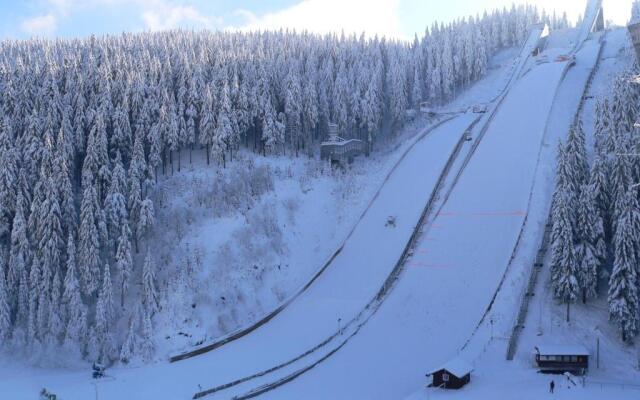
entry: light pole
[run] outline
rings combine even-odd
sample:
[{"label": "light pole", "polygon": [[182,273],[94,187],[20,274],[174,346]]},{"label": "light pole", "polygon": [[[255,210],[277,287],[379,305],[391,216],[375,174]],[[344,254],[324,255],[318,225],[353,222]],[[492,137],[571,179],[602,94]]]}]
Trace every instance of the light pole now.
[{"label": "light pole", "polygon": [[99,400],[98,387],[98,386],[97,382],[92,382],[93,386],[94,384],[95,394],[95,399],[98,400]]},{"label": "light pole", "polygon": [[494,325],[494,319],[492,318],[490,319],[491,333],[491,341],[493,341],[494,337],[494,333],[493,329]]},{"label": "light pole", "polygon": [[338,331],[339,335],[342,335],[341,320],[341,318],[338,318]]}]

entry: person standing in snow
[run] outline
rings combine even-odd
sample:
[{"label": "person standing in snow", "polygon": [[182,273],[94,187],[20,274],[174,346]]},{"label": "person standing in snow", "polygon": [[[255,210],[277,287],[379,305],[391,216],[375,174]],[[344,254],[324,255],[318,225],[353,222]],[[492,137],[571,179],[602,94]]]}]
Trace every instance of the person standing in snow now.
[{"label": "person standing in snow", "polygon": [[550,393],[554,394],[552,393],[554,393],[555,383],[553,380],[550,383]]}]

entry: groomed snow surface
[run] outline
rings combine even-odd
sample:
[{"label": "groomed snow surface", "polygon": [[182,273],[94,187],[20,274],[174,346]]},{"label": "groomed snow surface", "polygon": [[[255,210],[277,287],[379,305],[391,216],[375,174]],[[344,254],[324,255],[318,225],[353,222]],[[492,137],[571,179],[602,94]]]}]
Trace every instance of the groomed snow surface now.
[{"label": "groomed snow surface", "polygon": [[[577,109],[581,92],[595,63],[598,47],[598,36],[593,36],[576,55],[577,63],[568,73],[559,88],[540,156],[540,164],[535,180],[532,202],[522,240],[489,314],[465,349],[459,354],[474,365],[471,384],[463,390],[455,393],[423,388],[410,395],[406,400],[447,399],[479,399],[516,398],[525,400],[552,399],[640,399],[640,373],[637,369],[640,354],[638,348],[623,345],[614,326],[608,323],[606,299],[600,299],[584,306],[579,304],[572,307],[572,324],[565,323],[565,306],[553,300],[548,283],[548,265],[544,267],[529,308],[528,317],[518,345],[514,361],[505,361],[508,338],[515,320],[520,297],[526,284],[547,218],[555,176],[555,159],[558,140],[563,139]],[[606,33],[599,67],[587,96],[585,107],[581,115],[587,135],[593,135],[593,108],[598,97],[608,94],[614,77],[633,62],[625,29],[617,29]],[[563,377],[535,373],[533,362],[534,348],[539,345],[585,346],[591,355],[590,370],[582,386],[581,379],[576,379],[577,387],[570,383]],[[600,365],[596,366],[596,339],[600,339]],[[549,384],[553,379],[556,385],[554,394],[549,394]]]}]

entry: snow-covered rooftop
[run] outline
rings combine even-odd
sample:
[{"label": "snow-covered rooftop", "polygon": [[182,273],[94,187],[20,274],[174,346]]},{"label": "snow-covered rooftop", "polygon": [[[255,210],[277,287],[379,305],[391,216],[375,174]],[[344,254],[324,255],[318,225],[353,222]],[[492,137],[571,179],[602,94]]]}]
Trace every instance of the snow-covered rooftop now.
[{"label": "snow-covered rooftop", "polygon": [[459,378],[464,376],[473,371],[473,367],[466,361],[460,358],[455,358],[440,367],[431,371],[426,375],[433,375],[434,373],[443,369],[454,375]]},{"label": "snow-covered rooftop", "polygon": [[567,355],[586,356],[590,355],[589,351],[583,346],[579,345],[541,345],[536,347],[537,352],[541,355],[551,355],[560,356]]}]

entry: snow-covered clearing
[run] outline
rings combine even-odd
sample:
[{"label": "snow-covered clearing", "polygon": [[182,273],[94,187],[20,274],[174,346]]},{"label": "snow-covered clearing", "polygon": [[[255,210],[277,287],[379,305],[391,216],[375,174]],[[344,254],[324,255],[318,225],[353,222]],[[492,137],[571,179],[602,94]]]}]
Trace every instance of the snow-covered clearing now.
[{"label": "snow-covered clearing", "polygon": [[[376,152],[369,158],[358,158],[345,172],[331,170],[327,164],[305,157],[263,157],[250,153],[240,153],[226,170],[207,165],[202,154],[197,153],[194,163],[162,182],[163,201],[158,206],[162,228],[154,239],[154,250],[166,264],[168,286],[165,304],[159,317],[156,338],[159,357],[216,339],[251,323],[274,309],[308,281],[314,272],[325,263],[346,238],[390,171],[404,152],[416,139],[416,130],[431,123],[421,119],[406,127],[397,146],[384,152]],[[192,281],[181,286],[181,273],[187,266],[187,255],[196,254],[188,267],[194,269]],[[259,188],[265,185],[265,181],[272,181],[272,188]]]}]

